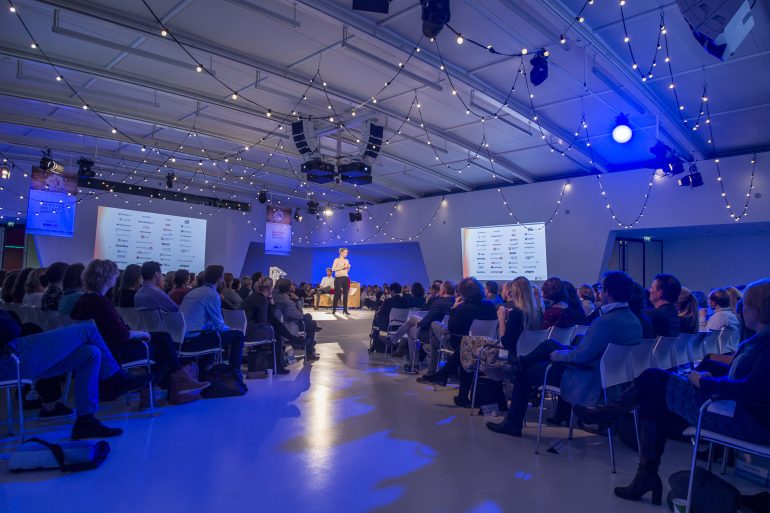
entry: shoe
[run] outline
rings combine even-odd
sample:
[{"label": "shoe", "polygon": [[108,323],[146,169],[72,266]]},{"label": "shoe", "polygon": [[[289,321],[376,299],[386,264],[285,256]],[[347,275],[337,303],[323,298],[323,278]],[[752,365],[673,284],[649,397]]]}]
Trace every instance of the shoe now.
[{"label": "shoe", "polygon": [[315,327],[315,332],[319,332],[322,331],[322,327],[318,326]]},{"label": "shoe", "polygon": [[418,366],[412,367],[411,364],[405,364],[404,367],[404,372],[409,373],[417,373],[418,371]]},{"label": "shoe", "polygon": [[320,359],[320,355],[314,352],[312,353],[306,353],[305,358],[305,362],[308,362],[317,361]]},{"label": "shoe", "polygon": [[290,371],[288,369],[284,368],[280,367],[282,368],[278,368],[275,372],[275,374],[281,375],[285,375],[290,373]]},{"label": "shoe", "polygon": [[41,407],[38,417],[38,421],[46,421],[57,420],[74,416],[74,411],[66,406],[60,402],[56,402],[54,407],[49,410]]},{"label": "shoe", "polygon": [[73,426],[71,436],[72,440],[78,440],[92,438],[108,438],[118,436],[123,433],[123,429],[119,428],[111,428],[104,425],[92,415],[78,417]]},{"label": "shoe", "polygon": [[147,374],[138,375],[129,373],[124,370],[120,370],[112,376],[103,381],[100,393],[100,398],[105,401],[112,401],[125,394],[137,391],[148,386],[152,380],[152,376]]},{"label": "shoe", "polygon": [[458,396],[454,396],[453,399],[455,405],[462,408],[470,408],[471,406],[471,402],[469,399]]},{"label": "shoe", "polygon": [[487,422],[486,425],[490,431],[501,434],[505,434],[516,437],[521,437],[522,433],[521,429],[516,429],[511,426],[507,421],[503,420],[501,423]]},{"label": "shoe", "polygon": [[639,501],[647,492],[652,492],[652,496],[651,500],[653,505],[661,505],[662,501],[662,482],[660,478],[657,474],[653,475],[645,474],[638,471],[632,482],[626,487],[616,487],[614,490],[615,495],[626,500]]},{"label": "shoe", "polygon": [[446,378],[438,377],[438,372],[433,374],[427,374],[417,378],[417,382],[420,383],[438,385],[445,387],[447,384]]},{"label": "shoe", "polygon": [[350,315],[350,314],[347,310],[343,310],[343,315]]},{"label": "shoe", "polygon": [[546,423],[553,426],[561,426],[565,425],[568,421],[568,419],[565,419],[559,416],[553,416],[555,417],[550,417],[546,419]]},{"label": "shoe", "polygon": [[205,381],[201,382],[193,379],[188,372],[188,371],[183,368],[173,373],[171,377],[172,381],[171,385],[175,392],[180,395],[190,394],[204,389],[210,386],[211,382]]}]

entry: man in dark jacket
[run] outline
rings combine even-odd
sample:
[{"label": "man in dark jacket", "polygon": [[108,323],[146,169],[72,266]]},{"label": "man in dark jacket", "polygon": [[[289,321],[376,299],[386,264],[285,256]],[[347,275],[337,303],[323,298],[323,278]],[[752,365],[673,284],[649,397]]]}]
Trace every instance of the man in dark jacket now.
[{"label": "man in dark jacket", "polygon": [[93,322],[82,323],[46,332],[20,337],[20,324],[6,312],[0,309],[0,381],[17,379],[17,369],[12,355],[17,355],[19,362],[19,371],[21,378],[31,380],[62,375],[74,371],[75,381],[76,420],[70,436],[75,439],[115,437],[123,433],[123,429],[106,427],[94,415],[98,408],[100,380],[103,395],[112,400],[127,392],[141,389],[147,386],[151,376],[133,376],[122,370],[113,357]]},{"label": "man in dark jacket", "polygon": [[677,337],[680,333],[680,322],[676,305],[682,286],[678,279],[672,275],[666,274],[657,274],[649,290],[650,301],[655,308],[644,311],[652,322],[656,337]]},{"label": "man in dark jacket", "polygon": [[393,308],[402,309],[408,309],[409,305],[401,294],[402,290],[402,286],[398,283],[395,282],[390,285],[391,296],[384,301],[377,311],[374,318],[374,326],[379,328],[380,332],[386,333],[388,328],[390,313]]}]

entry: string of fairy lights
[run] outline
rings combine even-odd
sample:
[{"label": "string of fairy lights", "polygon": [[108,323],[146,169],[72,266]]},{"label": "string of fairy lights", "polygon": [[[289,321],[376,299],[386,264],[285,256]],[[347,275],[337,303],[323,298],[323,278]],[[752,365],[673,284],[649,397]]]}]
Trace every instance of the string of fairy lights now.
[{"label": "string of fairy lights", "polygon": [[[161,150],[157,147],[151,150],[163,159],[152,171],[142,174],[137,171],[147,160],[137,164],[127,175],[135,184],[146,181],[178,160],[192,162],[196,159],[185,157],[187,153],[181,152],[189,137],[196,137],[201,145],[201,151],[207,162],[211,161],[218,172],[209,176],[203,171],[204,159],[198,160],[198,169],[187,178],[184,191],[193,186],[197,176],[216,195],[217,183],[226,183],[229,178],[232,182],[253,185],[258,173],[269,173],[263,169],[279,153],[284,155],[286,164],[297,180],[297,184],[290,196],[303,189],[309,200],[315,193],[291,165],[290,156],[285,150],[281,136],[266,161],[257,168],[243,166],[243,174],[235,176],[234,166],[229,160],[241,161],[241,155],[253,146],[260,145],[284,130],[284,125],[291,120],[316,119],[324,116],[312,116],[299,113],[298,108],[306,100],[311,89],[321,90],[327,102],[328,121],[356,138],[355,133],[346,126],[343,113],[337,111],[320,69],[321,64],[290,112],[280,112],[244,96],[242,90],[229,85],[215,75],[213,70],[201,64],[192,53],[161,20],[152,9],[146,0],[141,1],[160,27],[160,35],[174,42],[193,61],[196,72],[206,74],[229,92],[232,101],[242,100],[265,112],[263,118],[276,120],[277,124],[256,142],[229,154],[218,155],[206,149],[194,125],[175,150]],[[519,57],[520,61],[513,83],[505,99],[493,114],[475,112],[471,102],[466,102],[458,90],[444,60],[438,41],[433,39],[440,62],[440,70],[445,76],[451,88],[451,95],[457,98],[467,115],[475,116],[482,124],[491,119],[496,119],[515,92],[518,81],[523,76],[534,123],[551,152],[559,152],[563,157],[576,143],[582,130],[585,134],[585,144],[589,148],[590,164],[595,162],[585,113],[581,114],[579,125],[571,141],[558,141],[562,148],[547,136],[548,132],[541,125],[534,101],[534,95],[524,63],[524,57],[531,52],[525,48],[517,52],[502,51],[490,44],[485,44],[447,25],[448,29],[455,35],[457,44],[469,43],[501,57]],[[663,49],[670,80],[669,88],[673,93],[679,115],[684,125],[691,126],[693,131],[698,130],[704,117],[709,131],[708,143],[716,155],[716,147],[705,84],[701,97],[699,113],[693,124],[689,125],[684,113],[684,108],[675,85],[664,13],[661,8],[655,49],[650,65],[642,69],[637,58],[640,53],[632,47],[632,38],[628,31],[624,9],[625,0],[619,2],[625,42],[632,60],[632,68],[644,83],[653,78],[659,54]],[[375,224],[376,232],[360,240],[342,239],[342,232],[353,223],[348,222],[336,231],[321,217],[306,234],[297,236],[298,241],[316,245],[335,240],[342,240],[346,243],[360,243],[380,235],[401,241],[413,240],[432,225],[446,200],[443,198],[431,217],[411,236],[395,236],[385,229],[400,206],[397,202],[383,223],[377,223],[369,210],[364,207],[368,220]],[[486,130],[482,128],[482,139],[475,151],[469,151],[467,160],[459,167],[441,157],[423,117],[422,105],[416,90],[412,102],[398,129],[383,144],[389,144],[407,125],[417,127],[417,123],[412,121],[412,113],[415,108],[419,118],[419,128],[423,131],[427,146],[431,147],[435,160],[446,168],[460,173],[472,165],[472,161],[484,153],[491,164],[493,178],[498,179],[494,158],[486,134]],[[56,81],[64,84],[85,110],[90,110],[106,124],[113,135],[118,134],[134,144],[140,146],[143,153],[149,150],[143,143],[121,129],[116,120],[110,121],[107,115],[93,108],[48,56],[22,18],[13,2],[9,0],[10,12],[16,15],[31,42],[30,48],[37,50],[54,72]],[[397,79],[420,49],[421,39],[411,50],[404,61],[398,63],[395,73],[377,92],[350,109],[350,118],[356,117],[358,110],[377,103],[377,99]],[[742,211],[734,210],[728,198],[718,158],[714,160],[722,196],[730,217],[737,221],[746,216],[754,185],[756,154],[751,161],[752,167],[749,188]],[[619,226],[630,228],[641,220],[647,207],[653,186],[653,178],[650,179],[640,212],[629,223],[619,220],[605,189],[600,173],[596,175],[601,195],[612,218]],[[558,38],[561,44],[566,43],[568,33],[576,24],[585,22],[584,11],[595,2],[591,0],[584,2],[574,19]],[[558,213],[566,192],[570,189],[570,180],[565,180],[553,211],[544,226],[550,224]],[[111,194],[129,202],[115,191],[109,190],[102,192],[91,191],[77,199],[77,204]],[[310,236],[323,226],[328,226],[333,234],[324,241],[312,241]],[[519,224],[523,223],[512,209],[501,188],[496,188],[509,214]],[[16,193],[0,186],[0,191]],[[11,169],[19,169],[11,160]],[[541,51],[548,57],[548,52],[544,47]],[[25,199],[25,194],[18,194],[20,199]],[[143,201],[135,204],[142,207]],[[356,199],[362,199],[359,192]],[[145,201],[152,203],[152,197]]]}]

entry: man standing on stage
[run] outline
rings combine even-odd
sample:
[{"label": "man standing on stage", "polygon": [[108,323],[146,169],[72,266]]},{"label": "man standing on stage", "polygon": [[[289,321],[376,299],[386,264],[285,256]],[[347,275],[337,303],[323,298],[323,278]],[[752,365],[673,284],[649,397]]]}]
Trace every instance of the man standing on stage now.
[{"label": "man standing on stage", "polygon": [[332,268],[326,268],[326,275],[321,281],[320,285],[315,291],[314,306],[314,310],[318,310],[319,308],[320,295],[330,293],[334,287],[335,281],[332,275]]},{"label": "man standing on stage", "polygon": [[348,274],[351,266],[347,259],[348,248],[339,248],[339,257],[334,260],[332,268],[335,274],[334,287],[334,296],[332,313],[335,314],[339,299],[341,294],[343,299],[343,315],[350,315],[347,309],[348,301],[348,295],[350,287],[350,283]]}]

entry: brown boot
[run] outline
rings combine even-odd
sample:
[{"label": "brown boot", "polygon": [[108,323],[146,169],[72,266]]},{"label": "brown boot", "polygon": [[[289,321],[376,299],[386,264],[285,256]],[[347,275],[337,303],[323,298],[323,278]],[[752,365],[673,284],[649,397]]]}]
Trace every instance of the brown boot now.
[{"label": "brown boot", "polygon": [[178,370],[171,375],[172,386],[178,394],[183,395],[199,391],[210,386],[210,382],[201,382],[191,376],[190,372],[186,366]]}]

